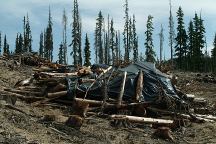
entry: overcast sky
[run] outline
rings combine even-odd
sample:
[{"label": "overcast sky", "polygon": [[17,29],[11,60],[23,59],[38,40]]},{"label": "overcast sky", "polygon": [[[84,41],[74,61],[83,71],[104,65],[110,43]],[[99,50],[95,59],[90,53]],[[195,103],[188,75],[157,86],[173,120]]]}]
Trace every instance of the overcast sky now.
[{"label": "overcast sky", "polygon": [[[54,52],[57,56],[59,45],[61,41],[62,29],[62,25],[61,25],[63,9],[65,8],[67,13],[68,19],[68,44],[71,40],[71,26],[72,18],[71,13],[73,5],[73,0],[1,0],[0,9],[0,30],[3,34],[7,34],[9,44],[11,49],[15,49],[14,48],[16,33],[23,33],[22,24],[23,16],[28,13],[33,37],[33,50],[37,51],[39,46],[39,38],[40,32],[44,30],[47,27],[48,13],[49,4],[50,6],[53,20],[54,38]],[[134,14],[136,15],[137,27],[137,32],[139,36],[139,50],[144,53],[145,52],[144,45],[144,41],[145,37],[144,33],[146,29],[146,23],[148,15],[150,14],[154,17],[153,21],[155,29],[154,32],[154,43],[155,49],[158,56],[159,43],[158,34],[160,30],[160,25],[162,24],[165,30],[164,32],[165,38],[164,48],[165,52],[167,58],[169,58],[168,35],[168,28],[169,6],[169,0],[128,0],[129,4],[129,12],[131,16]],[[109,14],[114,20],[114,26],[116,30],[122,30],[124,23],[124,9],[123,7],[125,0],[78,0],[79,4],[80,13],[83,25],[83,36],[87,32],[90,36],[91,46],[93,49],[93,33],[95,28],[95,24],[98,13],[101,10],[105,18]],[[195,12],[202,13],[202,17],[204,20],[204,24],[206,28],[206,35],[208,46],[208,50],[212,49],[213,38],[216,31],[216,23],[215,19],[216,15],[216,8],[215,10],[216,0],[172,0],[173,10],[173,14],[175,22],[175,28],[176,26],[176,12],[179,6],[181,6],[185,15],[184,19],[186,28],[188,27],[189,20],[193,18]],[[55,60],[58,57],[54,56]]]}]

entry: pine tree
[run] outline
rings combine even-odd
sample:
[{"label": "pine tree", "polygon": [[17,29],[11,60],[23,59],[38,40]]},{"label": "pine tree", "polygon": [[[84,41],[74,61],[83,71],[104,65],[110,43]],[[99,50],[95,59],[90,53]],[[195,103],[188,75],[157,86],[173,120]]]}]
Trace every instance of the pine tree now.
[{"label": "pine tree", "polygon": [[95,37],[95,50],[97,55],[96,57],[96,61],[98,56],[98,62],[102,64],[103,62],[104,64],[104,54],[103,43],[102,32],[104,23],[104,19],[101,10],[98,15],[98,18],[95,20],[97,20],[96,24]]},{"label": "pine tree", "polygon": [[22,53],[23,51],[23,44],[24,46],[23,42],[24,43],[23,39],[22,34],[19,35],[18,44],[18,51],[19,49],[18,53]]},{"label": "pine tree", "polygon": [[63,44],[61,42],[59,49],[59,55],[58,53],[59,60],[59,64],[63,64],[64,53]]},{"label": "pine tree", "polygon": [[43,58],[44,56],[44,36],[43,38],[44,35],[42,31],[40,35],[39,49],[39,56]]},{"label": "pine tree", "polygon": [[15,44],[15,53],[19,53],[18,45],[19,39],[18,32],[17,34]]},{"label": "pine tree", "polygon": [[205,30],[201,16],[199,18],[196,12],[195,14],[195,17],[193,18],[194,26],[194,49],[193,58],[194,64],[193,62],[194,67],[194,71],[203,71],[203,65],[204,65],[202,60],[203,56],[202,49],[204,48],[205,44],[204,36]]},{"label": "pine tree", "polygon": [[111,31],[110,26],[111,28],[110,24],[111,25],[110,21],[109,16],[108,14],[107,30],[107,33],[105,27],[105,21],[104,24],[104,31],[103,29],[105,38],[104,41],[104,46],[105,50],[104,48],[105,60],[105,64],[110,65],[111,64],[110,53],[110,48],[111,50],[110,43],[110,34],[111,36],[110,29]]},{"label": "pine tree", "polygon": [[115,39],[115,50],[116,58],[114,62],[115,65],[117,65],[119,61],[119,42],[118,33],[116,30]]},{"label": "pine tree", "polygon": [[72,44],[71,42],[70,47],[71,45],[73,50],[71,54],[72,56],[73,54],[74,66],[81,66],[82,64],[82,59],[81,42],[81,22],[79,14],[78,4],[77,0],[74,0],[73,16],[72,29]]},{"label": "pine tree", "polygon": [[95,63],[98,63],[98,50],[99,52],[98,47],[98,38],[97,31],[98,31],[97,27],[97,23],[96,22],[96,26],[94,34],[95,40],[94,38],[94,42],[95,56]]},{"label": "pine tree", "polygon": [[162,24],[161,26],[161,30],[159,34],[160,42],[160,65],[162,62],[162,58],[163,48],[164,36],[163,32],[164,30]]},{"label": "pine tree", "polygon": [[112,52],[112,64],[114,65],[115,64],[117,55],[116,50],[117,49],[115,41],[115,34],[114,25],[113,27],[114,23],[112,18],[110,25],[110,41],[109,39],[110,45],[109,46]]},{"label": "pine tree", "polygon": [[183,19],[184,15],[181,7],[180,6],[177,12],[177,18],[178,22],[177,31],[177,35],[175,39],[176,41],[175,52],[175,56],[177,56],[177,65],[179,69],[183,69],[185,60],[184,60],[187,50],[186,52],[187,46],[187,36],[186,31],[184,27],[184,23]]},{"label": "pine tree", "polygon": [[23,47],[22,52],[27,52],[28,51],[27,48],[27,44],[26,31],[26,18],[24,15],[23,22]]},{"label": "pine tree", "polygon": [[24,35],[24,41],[23,48],[23,52],[32,52],[32,38],[30,24],[28,14],[27,14],[26,18],[24,15],[24,21],[23,19],[24,25],[23,23],[24,31],[24,33],[23,31]]},{"label": "pine tree", "polygon": [[187,45],[188,49],[188,53],[187,57],[188,61],[187,67],[188,65],[188,69],[192,71],[193,69],[193,62],[192,60],[194,52],[193,53],[194,49],[194,26],[192,21],[189,22],[188,33],[188,43]]},{"label": "pine tree", "polygon": [[15,47],[16,45],[15,49],[15,53],[18,54],[22,53],[23,51],[23,39],[21,34],[17,34],[16,41],[16,43]]},{"label": "pine tree", "polygon": [[125,10],[125,18],[124,16],[125,22],[123,35],[124,37],[123,36],[124,45],[125,53],[124,58],[125,62],[129,62],[130,60],[130,46],[129,33],[130,29],[129,31],[129,11],[128,4],[128,0],[125,0],[125,6],[124,4]]},{"label": "pine tree", "polygon": [[145,45],[146,49],[145,55],[146,57],[145,61],[146,60],[148,62],[150,62],[155,63],[156,61],[155,57],[156,55],[153,48],[154,48],[152,34],[153,36],[153,29],[154,31],[153,25],[153,21],[152,23],[153,18],[150,14],[148,17],[146,28],[147,26],[147,29],[145,33],[146,37]]},{"label": "pine tree", "polygon": [[63,27],[63,62],[61,63],[66,64],[67,64],[67,18],[65,9],[64,8],[62,21]]},{"label": "pine tree", "polygon": [[169,15],[170,13],[169,18],[169,43],[170,49],[171,51],[170,50],[171,54],[171,63],[173,67],[173,50],[175,39],[174,23],[174,22],[172,14],[172,7],[171,0],[170,1],[169,6],[170,4],[170,8]]},{"label": "pine tree", "polygon": [[53,57],[53,41],[52,26],[53,25],[52,22],[51,11],[49,7],[49,12],[48,25],[45,32],[45,36],[44,39],[45,37],[44,44],[44,57],[49,60],[52,61]]},{"label": "pine tree", "polygon": [[8,55],[6,56],[10,55],[9,46],[7,42],[7,38],[5,34],[4,40],[4,44],[3,49],[4,50],[3,55]]},{"label": "pine tree", "polygon": [[131,54],[131,50],[133,50],[133,33],[132,24],[132,20],[130,16],[129,23],[129,59],[130,61]]},{"label": "pine tree", "polygon": [[215,74],[216,72],[216,33],[215,33],[213,45],[213,48],[211,52],[212,62],[212,70]]},{"label": "pine tree", "polygon": [[86,32],[85,44],[84,53],[85,51],[84,55],[85,59],[84,65],[86,66],[90,66],[91,64],[90,60],[91,62],[91,56],[90,45],[89,40]]},{"label": "pine tree", "polygon": [[132,31],[132,39],[133,53],[133,58],[134,62],[138,61],[138,37],[136,31],[136,27],[135,22],[136,24],[135,15],[133,15]]}]

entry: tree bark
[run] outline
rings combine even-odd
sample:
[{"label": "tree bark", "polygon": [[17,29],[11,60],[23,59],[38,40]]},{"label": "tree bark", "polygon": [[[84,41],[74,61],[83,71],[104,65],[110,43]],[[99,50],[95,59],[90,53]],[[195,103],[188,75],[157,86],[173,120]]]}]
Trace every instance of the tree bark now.
[{"label": "tree bark", "polygon": [[124,72],[124,74],[123,81],[122,81],[120,93],[118,99],[117,103],[117,107],[121,107],[119,106],[121,105],[124,92],[125,85],[127,74],[127,72]]}]

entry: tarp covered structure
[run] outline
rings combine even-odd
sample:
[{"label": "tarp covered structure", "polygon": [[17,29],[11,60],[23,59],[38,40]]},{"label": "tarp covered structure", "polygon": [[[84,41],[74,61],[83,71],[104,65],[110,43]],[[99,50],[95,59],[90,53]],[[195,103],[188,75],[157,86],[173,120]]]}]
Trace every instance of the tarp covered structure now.
[{"label": "tarp covered structure", "polygon": [[[118,70],[122,72],[127,71],[127,78],[125,87],[124,96],[123,98],[126,100],[130,100],[133,95],[134,97],[135,93],[137,80],[138,74],[140,70],[143,72],[143,88],[142,95],[140,101],[150,101],[150,102],[158,99],[158,98],[161,93],[161,89],[162,89],[164,94],[172,99],[180,100],[181,99],[177,96],[176,91],[170,80],[167,75],[164,74],[157,69],[156,69],[154,64],[147,62],[137,62],[133,64],[132,64],[127,67]],[[121,84],[123,77],[115,77],[117,78],[113,79],[109,85],[109,93],[111,93],[111,95],[115,95],[119,93]]]},{"label": "tarp covered structure", "polygon": [[[140,97],[140,101],[143,101],[152,102],[158,99],[161,93],[161,89],[162,89],[165,96],[167,96],[172,99],[179,101],[180,99],[177,95],[175,89],[167,75],[164,74],[157,69],[156,69],[154,64],[147,62],[136,62],[124,68],[120,68],[116,70],[119,74],[116,76],[109,82],[108,87],[108,93],[109,97],[113,98],[117,98],[120,92],[122,80],[123,80],[123,72],[126,71],[127,75],[125,87],[124,91],[123,100],[128,101],[130,102],[135,95],[136,89],[137,80],[140,69],[143,73],[143,85],[142,96]],[[103,90],[101,87],[102,85],[100,81],[92,87],[88,93],[88,97],[92,99],[103,99],[102,94],[103,96]],[[87,90],[87,86],[82,85],[77,88],[82,91],[86,91]]]}]

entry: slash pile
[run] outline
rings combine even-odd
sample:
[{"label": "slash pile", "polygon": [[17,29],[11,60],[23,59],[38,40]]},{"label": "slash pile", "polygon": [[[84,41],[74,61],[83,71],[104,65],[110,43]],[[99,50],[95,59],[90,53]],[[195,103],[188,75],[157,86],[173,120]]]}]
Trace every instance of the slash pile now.
[{"label": "slash pile", "polygon": [[[176,94],[170,94],[171,92],[164,89],[164,83],[160,82],[159,77],[155,82],[152,72],[156,73],[162,80],[164,78],[154,71],[144,69],[138,69],[139,71],[131,81],[130,77],[134,69],[135,68],[130,69],[132,66],[127,69],[124,68],[120,70],[111,66],[99,65],[95,65],[91,67],[84,67],[76,68],[72,66],[67,66],[50,63],[45,61],[35,65],[40,66],[33,69],[35,71],[32,77],[25,80],[19,81],[15,84],[13,88],[5,88],[1,93],[1,98],[7,101],[11,107],[15,108],[16,98],[20,99],[29,103],[34,107],[46,105],[54,106],[58,106],[64,105],[72,107],[71,114],[64,117],[62,121],[68,126],[79,129],[88,117],[92,115],[96,115],[110,120],[113,126],[122,126],[129,127],[131,123],[148,124],[157,129],[153,135],[174,141],[170,131],[186,125],[190,122],[214,122],[216,119],[213,115],[206,115],[209,114],[213,114],[214,107],[209,107],[208,103],[205,99],[197,98],[192,95],[186,95],[177,90],[173,90]],[[42,120],[49,121],[55,121],[57,116],[53,115],[45,115]],[[155,87],[149,86],[146,82],[152,83]],[[26,63],[34,60],[30,59],[25,59]],[[152,97],[148,95],[152,92]],[[146,93],[149,97],[144,97]],[[175,95],[170,97],[166,95]],[[131,93],[130,89],[134,89]],[[177,100],[173,99],[177,96]],[[153,94],[156,93],[158,97]],[[156,92],[154,91],[156,86]]]}]

